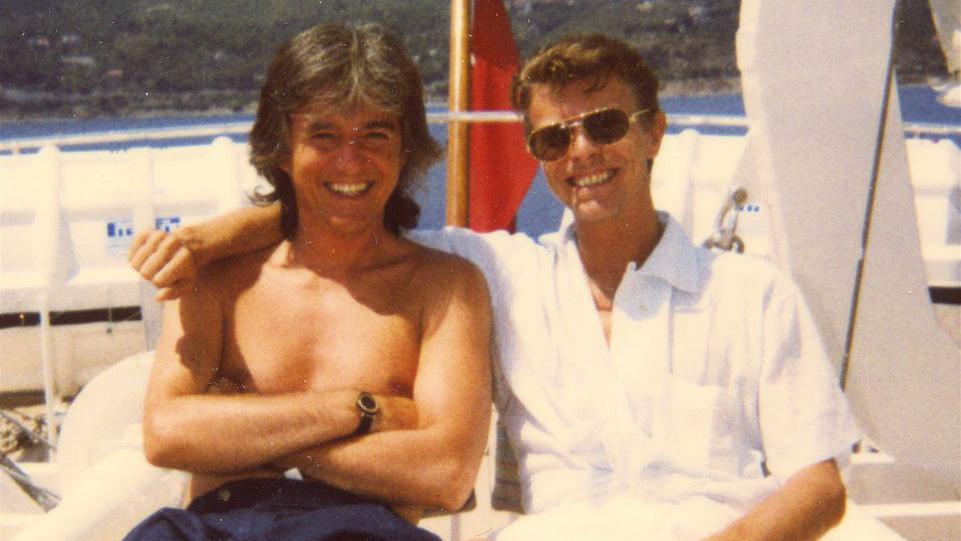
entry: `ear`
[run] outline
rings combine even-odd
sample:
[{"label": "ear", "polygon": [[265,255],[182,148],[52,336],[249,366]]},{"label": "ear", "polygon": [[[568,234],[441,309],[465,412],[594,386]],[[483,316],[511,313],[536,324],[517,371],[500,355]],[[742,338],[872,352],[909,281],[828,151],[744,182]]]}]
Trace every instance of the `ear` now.
[{"label": "ear", "polygon": [[653,159],[658,154],[666,129],[666,116],[662,111],[658,111],[652,120],[647,130],[648,138],[649,136],[648,158]]}]

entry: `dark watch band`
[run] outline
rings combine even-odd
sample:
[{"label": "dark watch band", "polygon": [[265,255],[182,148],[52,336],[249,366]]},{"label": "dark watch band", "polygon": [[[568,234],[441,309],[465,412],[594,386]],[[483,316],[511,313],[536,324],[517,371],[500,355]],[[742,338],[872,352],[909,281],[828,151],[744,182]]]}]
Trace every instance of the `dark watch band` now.
[{"label": "dark watch band", "polygon": [[373,395],[367,392],[362,392],[357,396],[356,405],[360,413],[360,421],[354,435],[360,435],[368,433],[376,416],[379,411],[379,405]]}]

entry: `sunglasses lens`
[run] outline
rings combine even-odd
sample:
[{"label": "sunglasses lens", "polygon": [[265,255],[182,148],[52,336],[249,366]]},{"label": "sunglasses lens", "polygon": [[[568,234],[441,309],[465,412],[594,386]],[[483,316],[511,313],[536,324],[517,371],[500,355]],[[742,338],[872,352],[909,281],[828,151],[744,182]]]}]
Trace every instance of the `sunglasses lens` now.
[{"label": "sunglasses lens", "polygon": [[594,112],[581,118],[579,122],[574,123],[570,122],[552,125],[534,131],[529,137],[528,143],[532,154],[540,160],[545,161],[557,160],[565,155],[571,143],[572,125],[581,124],[587,137],[595,144],[607,145],[618,141],[628,133],[631,123],[629,115],[622,110],[610,108]]},{"label": "sunglasses lens", "polygon": [[630,120],[627,114],[623,111],[619,109],[606,109],[589,115],[583,118],[583,126],[586,133],[591,140],[599,144],[611,144],[623,138],[627,133],[630,127]]},{"label": "sunglasses lens", "polygon": [[555,160],[563,156],[566,152],[570,144],[570,128],[562,125],[552,125],[537,130],[530,135],[529,140],[529,145],[531,153],[540,160],[545,161],[550,161]]}]

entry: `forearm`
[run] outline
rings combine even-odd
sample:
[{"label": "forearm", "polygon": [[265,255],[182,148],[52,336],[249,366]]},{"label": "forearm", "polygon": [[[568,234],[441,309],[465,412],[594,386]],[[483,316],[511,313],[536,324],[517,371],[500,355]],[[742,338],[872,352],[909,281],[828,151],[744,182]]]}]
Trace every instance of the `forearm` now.
[{"label": "forearm", "polygon": [[248,394],[226,396],[205,394],[176,396],[156,403],[146,411],[144,426],[144,445],[148,460],[156,465],[200,473],[231,473],[261,467],[286,455],[352,434],[357,427],[359,415],[352,403],[357,393],[349,389],[319,393],[293,393],[267,396]]},{"label": "forearm", "polygon": [[283,237],[280,222],[280,204],[275,204],[265,207],[251,207],[237,210],[221,216],[182,228],[175,233],[195,257],[199,267],[212,261],[240,254],[252,252],[280,241]]},{"label": "forearm", "polygon": [[[390,431],[330,443],[310,449],[299,457],[297,465],[302,474],[356,494],[361,494],[394,504],[444,508],[452,511],[462,506],[474,484],[484,448],[483,444],[478,445],[474,435],[462,438],[444,432],[440,427],[423,429]],[[486,442],[486,430],[481,439]]]},{"label": "forearm", "polygon": [[817,539],[840,521],[844,514],[846,499],[844,487],[833,460],[828,460],[804,468],[787,480],[784,486],[752,509],[744,516],[708,539],[709,541],[778,540],[804,541]]}]

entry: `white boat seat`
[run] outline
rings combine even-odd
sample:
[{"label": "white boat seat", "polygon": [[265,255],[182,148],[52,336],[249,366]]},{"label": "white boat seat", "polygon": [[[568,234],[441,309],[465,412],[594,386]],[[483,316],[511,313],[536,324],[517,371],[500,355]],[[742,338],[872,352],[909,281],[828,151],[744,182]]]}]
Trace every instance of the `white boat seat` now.
[{"label": "white boat seat", "polygon": [[148,515],[161,507],[182,505],[186,492],[188,475],[183,472],[155,467],[147,462],[143,454],[141,425],[146,385],[153,359],[153,352],[147,352],[124,359],[93,378],[75,398],[64,419],[57,452],[62,488],[60,504],[17,536],[16,541],[89,541],[121,538]]}]

